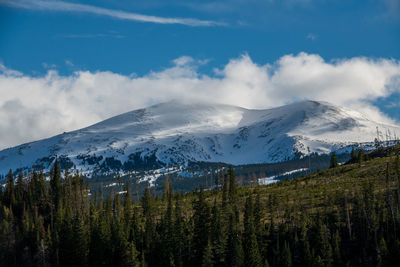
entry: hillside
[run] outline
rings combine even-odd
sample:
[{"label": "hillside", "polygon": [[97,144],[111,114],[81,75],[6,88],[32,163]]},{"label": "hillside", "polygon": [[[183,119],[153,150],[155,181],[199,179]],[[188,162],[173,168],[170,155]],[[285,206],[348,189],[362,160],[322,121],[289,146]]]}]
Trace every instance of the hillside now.
[{"label": "hillside", "polygon": [[373,147],[373,141],[377,136],[377,126],[380,140],[393,139],[400,135],[400,127],[396,125],[387,125],[373,121],[358,112],[335,106],[325,102],[303,101],[276,108],[263,110],[250,110],[234,106],[205,103],[183,103],[176,100],[119,115],[86,128],[0,151],[0,174],[6,174],[10,168],[14,171],[18,170],[43,169],[47,172],[57,156],[62,167],[79,170],[87,175],[119,173],[124,174],[143,169],[152,170],[168,167],[185,167],[191,162],[227,163],[237,165],[281,162],[298,158],[312,153],[321,154],[328,153],[332,151],[349,152],[352,146],[362,146],[367,149]]},{"label": "hillside", "polygon": [[0,226],[0,265],[14,265],[97,266],[138,266],[144,263],[149,266],[378,266],[396,266],[400,259],[400,168],[399,147],[385,150],[366,161],[362,158],[356,164],[348,164],[295,179],[263,186],[237,187],[238,180],[231,169],[221,177],[219,189],[205,192],[201,189],[184,195],[173,191],[173,186],[166,181],[162,196],[155,196],[155,191],[146,189],[140,202],[132,201],[130,187],[125,187],[125,192],[103,198],[100,192],[91,192],[90,198],[82,177],[68,174],[63,182],[58,165],[53,169],[50,183],[46,183],[43,175],[34,174],[26,181],[20,175],[15,186],[10,173],[5,191],[1,193]]}]

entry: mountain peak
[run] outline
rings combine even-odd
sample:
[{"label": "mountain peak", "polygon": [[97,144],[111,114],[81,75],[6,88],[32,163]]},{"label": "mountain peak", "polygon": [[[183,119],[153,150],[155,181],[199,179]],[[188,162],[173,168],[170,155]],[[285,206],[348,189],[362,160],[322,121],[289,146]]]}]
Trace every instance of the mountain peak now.
[{"label": "mountain peak", "polygon": [[132,111],[113,117],[86,128],[8,149],[0,151],[0,173],[6,173],[8,169],[27,168],[34,166],[42,166],[46,169],[56,155],[66,159],[73,166],[80,170],[91,171],[102,169],[126,170],[124,166],[134,167],[140,160],[151,159],[158,164],[173,165],[185,164],[190,161],[224,162],[234,164],[264,163],[281,161],[307,154],[308,147],[315,153],[327,153],[350,146],[373,141],[376,136],[376,126],[384,133],[400,136],[400,127],[375,122],[326,102],[305,100],[274,108],[253,110],[229,105],[192,101],[188,102],[174,100]]}]

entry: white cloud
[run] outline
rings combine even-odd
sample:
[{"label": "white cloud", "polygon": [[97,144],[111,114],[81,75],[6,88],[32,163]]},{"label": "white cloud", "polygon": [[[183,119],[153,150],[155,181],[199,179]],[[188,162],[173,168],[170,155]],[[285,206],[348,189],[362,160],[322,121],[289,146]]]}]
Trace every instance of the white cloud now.
[{"label": "white cloud", "polygon": [[391,16],[399,18],[400,16],[400,1],[398,0],[382,0],[382,2],[386,5],[388,12]]},{"label": "white cloud", "polygon": [[173,59],[173,63],[177,66],[182,66],[190,64],[194,62],[194,59],[192,57],[186,56],[182,56],[178,58],[174,60]]},{"label": "white cloud", "polygon": [[193,18],[176,18],[152,16],[118,10],[115,10],[99,7],[83,4],[72,3],[61,1],[39,0],[0,0],[0,4],[21,8],[29,9],[48,10],[56,11],[73,12],[88,13],[115,18],[117,19],[163,24],[179,24],[189,26],[223,26],[225,23],[207,20],[201,20]]},{"label": "white cloud", "polygon": [[11,76],[22,76],[23,74],[21,72],[13,70],[6,68],[4,64],[1,61],[0,63],[0,72],[4,74],[4,75]]},{"label": "white cloud", "polygon": [[112,34],[97,33],[95,34],[67,34],[57,35],[57,37],[67,38],[72,39],[83,39],[100,38],[104,38],[108,37],[112,38],[121,39],[125,38],[126,36],[119,34],[112,33]]},{"label": "white cloud", "polygon": [[73,67],[74,66],[73,62],[69,60],[65,60],[65,65],[70,66],[68,67]]},{"label": "white cloud", "polygon": [[46,69],[55,69],[58,67],[54,64],[49,64],[45,62],[43,62],[42,65],[43,68]]},{"label": "white cloud", "polygon": [[305,37],[308,39],[313,41],[317,39],[317,35],[310,33]]},{"label": "white cloud", "polygon": [[142,76],[131,75],[127,76],[107,71],[98,72],[78,71],[69,76],[61,76],[54,70],[49,70],[45,76],[33,77],[7,68],[0,63],[0,148],[7,147],[87,126],[104,119],[124,112],[173,99],[193,99],[237,105],[249,108],[267,108],[285,104],[300,99],[310,99],[326,101],[359,110],[376,120],[387,121],[390,120],[369,102],[380,97],[385,97],[396,91],[400,92],[400,62],[387,59],[372,59],[360,57],[327,62],[318,55],[302,53],[296,55],[286,55],[271,64],[261,65],[255,64],[247,54],[231,60],[222,68],[215,70],[215,75],[211,76],[201,74],[196,67],[204,62],[188,57],[182,57],[173,61],[174,65],[159,72],[152,72]]}]

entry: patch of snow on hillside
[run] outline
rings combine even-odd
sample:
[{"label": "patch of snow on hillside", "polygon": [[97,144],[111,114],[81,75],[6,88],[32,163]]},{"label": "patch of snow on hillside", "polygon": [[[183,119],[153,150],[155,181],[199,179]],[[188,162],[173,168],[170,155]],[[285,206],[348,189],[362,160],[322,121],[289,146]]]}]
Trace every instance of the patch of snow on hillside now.
[{"label": "patch of snow on hillside", "polygon": [[258,184],[263,185],[265,185],[273,183],[280,181],[279,180],[275,178],[288,176],[292,174],[294,174],[300,172],[304,172],[308,170],[308,168],[301,168],[299,169],[293,170],[286,172],[285,172],[281,174],[272,176],[260,178],[258,180]]}]

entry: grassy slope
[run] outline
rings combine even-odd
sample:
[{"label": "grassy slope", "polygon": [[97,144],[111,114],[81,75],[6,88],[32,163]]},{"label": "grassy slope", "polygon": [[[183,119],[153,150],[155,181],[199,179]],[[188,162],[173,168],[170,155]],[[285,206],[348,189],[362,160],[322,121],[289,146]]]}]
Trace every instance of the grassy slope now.
[{"label": "grassy slope", "polygon": [[[318,213],[326,213],[343,212],[344,206],[344,201],[348,202],[348,206],[351,211],[355,198],[362,197],[367,187],[372,187],[375,198],[382,198],[387,188],[394,191],[398,186],[398,175],[395,170],[395,165],[396,157],[392,150],[390,155],[379,153],[379,157],[375,158],[359,163],[340,166],[334,169],[330,169],[294,179],[263,186],[238,187],[238,206],[240,210],[244,209],[245,200],[249,193],[255,195],[259,193],[265,222],[269,222],[272,216],[275,222],[289,219],[287,212],[292,220],[298,220],[302,215],[306,214],[312,216]],[[217,191],[205,192],[211,207],[214,200],[221,201],[221,192]],[[191,212],[191,203],[196,198],[193,193],[188,193],[184,199],[185,206],[188,216]],[[386,184],[386,170],[389,165],[389,180]],[[399,152],[399,146],[395,152]]]}]

